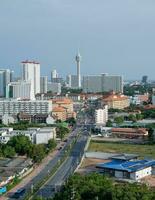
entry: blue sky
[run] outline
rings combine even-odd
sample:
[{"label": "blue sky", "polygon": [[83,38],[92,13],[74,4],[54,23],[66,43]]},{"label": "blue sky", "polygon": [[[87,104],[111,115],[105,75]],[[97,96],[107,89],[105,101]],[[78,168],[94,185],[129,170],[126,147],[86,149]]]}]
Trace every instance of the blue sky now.
[{"label": "blue sky", "polygon": [[20,73],[21,68],[20,61],[27,59],[38,60],[41,64],[41,70],[43,75],[47,75],[55,67],[59,73],[63,75],[76,73],[75,55],[79,47],[82,57],[81,70],[83,74],[97,74],[101,73],[118,74],[124,75],[125,79],[140,79],[142,75],[147,74],[151,79],[155,79],[155,49],[155,0],[66,0],[0,0],[0,66],[4,68],[12,68],[15,72]]}]

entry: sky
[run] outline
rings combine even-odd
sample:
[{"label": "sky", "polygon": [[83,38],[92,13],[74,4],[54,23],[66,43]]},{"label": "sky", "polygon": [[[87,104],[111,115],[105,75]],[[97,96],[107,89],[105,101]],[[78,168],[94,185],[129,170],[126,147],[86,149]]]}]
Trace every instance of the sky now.
[{"label": "sky", "polygon": [[63,76],[67,74],[76,74],[76,69],[75,56],[79,48],[79,50],[82,57],[81,68],[82,75],[91,74],[95,74],[106,73],[119,75],[123,75],[125,79],[141,79],[141,75],[148,75],[150,79],[155,80],[155,4],[155,0],[66,0],[0,0],[0,68],[12,68],[16,73],[20,74],[21,70],[21,61],[26,60],[35,60],[41,62],[41,71],[42,75],[49,75],[51,70],[56,68],[59,74]]}]

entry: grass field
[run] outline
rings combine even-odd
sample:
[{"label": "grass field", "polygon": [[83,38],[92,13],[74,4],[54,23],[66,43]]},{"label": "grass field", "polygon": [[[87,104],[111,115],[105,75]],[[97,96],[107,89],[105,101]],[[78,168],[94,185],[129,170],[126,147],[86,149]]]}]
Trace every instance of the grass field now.
[{"label": "grass field", "polygon": [[130,153],[137,154],[141,157],[143,158],[146,157],[150,157],[155,159],[155,145],[149,145],[127,144],[117,143],[107,142],[103,142],[91,141],[89,146],[88,151],[98,151],[102,152],[119,153]]}]

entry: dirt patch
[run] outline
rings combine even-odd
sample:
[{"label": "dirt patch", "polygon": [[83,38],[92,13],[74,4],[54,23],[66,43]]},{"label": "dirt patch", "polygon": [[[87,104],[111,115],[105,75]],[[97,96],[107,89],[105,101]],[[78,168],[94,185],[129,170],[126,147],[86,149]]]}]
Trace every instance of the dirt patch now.
[{"label": "dirt patch", "polygon": [[146,184],[151,187],[155,188],[155,175],[152,175],[148,176],[142,179],[141,182]]},{"label": "dirt patch", "polygon": [[109,160],[98,159],[90,158],[85,158],[83,162],[82,163],[81,167],[79,168],[87,168],[94,167],[97,165],[95,164],[102,163],[109,162]]}]

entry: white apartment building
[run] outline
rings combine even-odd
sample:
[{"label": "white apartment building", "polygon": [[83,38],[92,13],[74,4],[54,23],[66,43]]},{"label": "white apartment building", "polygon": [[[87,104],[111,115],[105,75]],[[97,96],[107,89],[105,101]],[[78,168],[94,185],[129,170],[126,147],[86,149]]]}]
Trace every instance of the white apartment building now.
[{"label": "white apartment building", "polygon": [[31,81],[31,85],[32,93],[34,96],[35,98],[35,94],[40,93],[40,64],[36,62],[32,61],[34,62],[28,61],[23,61],[22,64],[22,80],[27,81]]},{"label": "white apartment building", "polygon": [[123,81],[122,76],[112,75],[104,74],[100,74],[102,75],[92,75],[84,76],[83,78],[82,87],[84,92],[87,93],[91,93],[106,92],[113,91],[118,93],[122,93],[123,91]]},{"label": "white apartment building", "polygon": [[5,143],[5,144],[9,141],[11,137],[19,135],[24,135],[28,137],[32,143],[37,144],[47,144],[50,139],[56,139],[56,128],[54,127],[46,127],[44,128],[30,128],[27,130],[14,130],[11,128],[0,128],[0,143]]},{"label": "white apartment building", "polygon": [[95,111],[95,121],[96,125],[106,125],[106,123],[108,120],[108,107],[106,104],[103,108],[97,109]]},{"label": "white apartment building", "polygon": [[16,115],[21,112],[32,115],[37,114],[49,114],[52,110],[52,101],[44,101],[40,100],[36,101],[32,100],[1,100],[0,103],[0,115],[8,114],[9,115]]},{"label": "white apartment building", "polygon": [[34,97],[31,90],[31,82],[29,81],[19,81],[17,82],[12,82],[7,85],[7,87],[9,98],[18,99],[18,98],[21,99],[33,99]]}]

